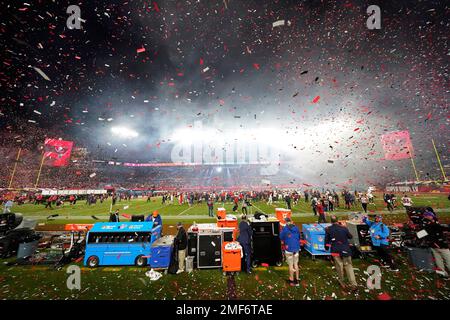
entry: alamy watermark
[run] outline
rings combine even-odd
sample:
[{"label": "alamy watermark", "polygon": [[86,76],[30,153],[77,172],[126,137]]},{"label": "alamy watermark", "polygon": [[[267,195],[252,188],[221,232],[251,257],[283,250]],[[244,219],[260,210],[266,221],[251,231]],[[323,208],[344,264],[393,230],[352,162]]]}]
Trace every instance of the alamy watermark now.
[{"label": "alamy watermark", "polygon": [[366,283],[369,290],[377,289],[381,289],[381,278],[382,276],[381,271],[379,266],[375,265],[370,265],[367,269],[366,271],[369,276]]},{"label": "alamy watermark", "polygon": [[[240,165],[249,164],[262,165],[260,171],[261,175],[274,175],[278,173],[280,161],[280,150],[262,141],[258,141],[246,142],[239,139],[223,139],[220,141],[213,137],[208,137],[206,135],[200,139],[195,139],[187,143],[177,142],[172,149],[171,154],[171,161],[175,163],[183,163],[187,165]],[[202,132],[202,125],[201,121],[196,121],[193,129],[197,132]]]},{"label": "alamy watermark", "polygon": [[67,8],[66,13],[71,15],[66,19],[66,25],[68,29],[81,29],[81,22],[85,22],[85,20],[81,19],[81,11],[79,6],[75,5],[71,5]]},{"label": "alamy watermark", "polygon": [[371,5],[368,7],[366,12],[370,15],[367,20],[366,23],[367,28],[371,30],[376,29],[381,29],[381,10],[379,6],[375,5]]},{"label": "alamy watermark", "polygon": [[81,290],[81,270],[79,266],[75,265],[70,265],[67,269],[66,273],[69,274],[69,275],[66,282],[67,288],[70,290]]}]

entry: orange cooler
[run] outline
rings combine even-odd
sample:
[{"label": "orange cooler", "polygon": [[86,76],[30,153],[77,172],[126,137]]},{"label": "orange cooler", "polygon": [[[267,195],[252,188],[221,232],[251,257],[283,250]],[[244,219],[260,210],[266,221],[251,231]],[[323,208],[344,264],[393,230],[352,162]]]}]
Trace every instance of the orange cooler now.
[{"label": "orange cooler", "polygon": [[225,208],[218,208],[217,211],[217,216],[219,220],[224,219],[225,219],[226,215],[226,211]]},{"label": "orange cooler", "polygon": [[285,225],[285,223],[284,219],[288,217],[289,218],[291,218],[291,210],[282,208],[276,208],[275,211],[276,216],[281,225]]},{"label": "orange cooler", "polygon": [[221,228],[238,228],[238,222],[237,220],[227,219],[222,219],[217,221],[217,226]]},{"label": "orange cooler", "polygon": [[236,272],[241,271],[241,250],[243,249],[225,249],[226,244],[223,245],[222,256],[222,261],[223,271],[226,272]]}]

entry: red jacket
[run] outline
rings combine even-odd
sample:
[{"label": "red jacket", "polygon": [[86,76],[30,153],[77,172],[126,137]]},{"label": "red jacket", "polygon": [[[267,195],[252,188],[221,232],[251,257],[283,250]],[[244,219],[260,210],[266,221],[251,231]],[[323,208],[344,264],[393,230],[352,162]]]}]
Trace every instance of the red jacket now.
[{"label": "red jacket", "polygon": [[324,208],[321,203],[318,203],[316,206],[317,209],[319,214],[324,214]]}]

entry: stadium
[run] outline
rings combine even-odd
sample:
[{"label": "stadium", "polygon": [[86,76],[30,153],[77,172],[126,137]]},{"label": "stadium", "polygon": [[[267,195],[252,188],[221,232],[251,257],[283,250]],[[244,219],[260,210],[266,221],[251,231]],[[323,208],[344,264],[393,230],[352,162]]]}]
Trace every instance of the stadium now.
[{"label": "stadium", "polygon": [[[223,0],[197,3],[92,1],[70,11],[64,4],[7,4],[1,30],[5,46],[0,81],[3,93],[0,99],[0,258],[0,299],[5,300],[224,300],[450,300],[450,215],[448,81],[447,5],[442,1],[381,3],[382,27],[368,29],[369,3],[362,1],[244,1]],[[69,23],[71,14],[80,16]]]}]

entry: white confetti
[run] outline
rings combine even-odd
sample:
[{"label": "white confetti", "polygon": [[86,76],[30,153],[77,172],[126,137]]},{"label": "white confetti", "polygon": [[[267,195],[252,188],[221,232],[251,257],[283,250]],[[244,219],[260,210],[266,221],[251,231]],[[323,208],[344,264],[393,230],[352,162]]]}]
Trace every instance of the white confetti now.
[{"label": "white confetti", "polygon": [[273,28],[280,26],[286,25],[285,24],[285,20],[279,20],[275,22],[273,22]]},{"label": "white confetti", "polygon": [[39,68],[37,67],[33,67],[35,71],[36,70],[45,80],[50,81],[51,81],[49,77]]}]

